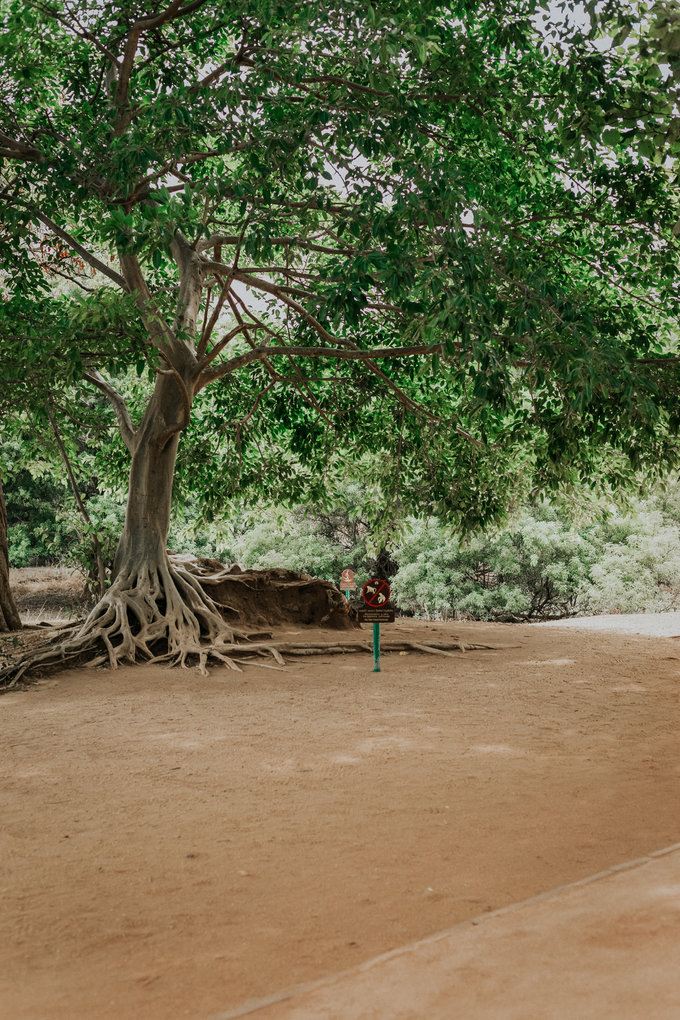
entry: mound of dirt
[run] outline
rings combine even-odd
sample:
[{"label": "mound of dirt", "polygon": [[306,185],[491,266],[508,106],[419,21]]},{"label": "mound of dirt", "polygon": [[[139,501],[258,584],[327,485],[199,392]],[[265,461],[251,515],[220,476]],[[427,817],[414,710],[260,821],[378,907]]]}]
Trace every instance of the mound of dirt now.
[{"label": "mound of dirt", "polygon": [[249,627],[281,626],[298,624],[344,630],[358,628],[357,615],[341,592],[332,583],[281,568],[271,568],[267,570],[244,570],[237,565],[229,567],[214,559],[195,557],[189,554],[169,554],[172,562],[187,569],[198,578],[205,591],[220,607],[229,623],[240,623]]},{"label": "mound of dirt", "polygon": [[[171,554],[172,561],[190,571],[197,577],[209,596],[221,607],[228,622],[257,628],[298,624],[344,630],[358,628],[356,614],[340,591],[331,583],[285,569],[243,570],[237,565],[229,567],[217,560],[195,557],[189,554]],[[85,593],[82,574],[68,568],[32,567],[11,570],[11,584],[16,603],[25,623],[40,621],[59,622],[86,614],[92,606],[92,598]]]},{"label": "mound of dirt", "polygon": [[[283,666],[284,661],[278,649],[256,643],[255,639],[271,639],[272,630],[304,625],[335,630],[349,630],[359,627],[356,612],[332,583],[281,568],[246,572],[236,565],[228,567],[217,560],[198,558],[190,554],[169,554],[172,566],[194,576],[204,590],[216,621],[222,616],[227,626],[217,649],[209,641],[190,650],[199,669],[205,671],[205,662],[210,655],[238,670],[232,656],[247,654],[271,656]],[[90,607],[84,604],[82,595],[77,607],[75,579],[70,572],[38,568],[22,572],[23,576],[14,580],[25,628],[17,634],[2,635],[0,642],[0,687],[5,691],[16,686],[24,674],[60,670],[69,665],[106,661],[113,648],[119,653],[122,643],[121,636],[106,653],[94,643],[78,645],[83,633],[92,622],[92,613],[85,622],[73,619],[79,608],[86,614]],[[308,646],[303,640],[302,647],[284,648],[294,654],[314,654],[328,652],[328,644]],[[132,659],[129,649],[125,657]]]}]

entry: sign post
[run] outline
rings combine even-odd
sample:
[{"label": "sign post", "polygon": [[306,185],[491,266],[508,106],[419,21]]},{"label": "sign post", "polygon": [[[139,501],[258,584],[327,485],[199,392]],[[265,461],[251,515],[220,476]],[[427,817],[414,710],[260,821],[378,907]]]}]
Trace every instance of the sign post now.
[{"label": "sign post", "polygon": [[350,568],[346,568],[341,572],[340,588],[345,591],[347,600],[350,600],[350,591],[356,589],[356,584],[354,580],[354,572]]},{"label": "sign post", "polygon": [[373,653],[374,663],[373,672],[380,672],[380,623],[394,622],[394,609],[389,605],[390,587],[387,582],[381,579],[372,579],[363,586],[362,597],[366,607],[359,610],[359,622],[373,623]]},{"label": "sign post", "polygon": [[381,672],[380,661],[380,623],[373,623],[373,655],[374,663],[373,672]]}]

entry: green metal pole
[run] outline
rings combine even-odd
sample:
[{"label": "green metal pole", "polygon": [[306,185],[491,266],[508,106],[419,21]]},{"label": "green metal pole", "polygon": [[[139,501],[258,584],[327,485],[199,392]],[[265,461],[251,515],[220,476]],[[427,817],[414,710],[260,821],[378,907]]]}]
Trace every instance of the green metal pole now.
[{"label": "green metal pole", "polygon": [[380,663],[380,623],[373,623],[373,649],[374,665],[373,672],[381,672]]},{"label": "green metal pole", "polygon": [[346,597],[348,601],[350,598],[350,590],[346,590]]}]

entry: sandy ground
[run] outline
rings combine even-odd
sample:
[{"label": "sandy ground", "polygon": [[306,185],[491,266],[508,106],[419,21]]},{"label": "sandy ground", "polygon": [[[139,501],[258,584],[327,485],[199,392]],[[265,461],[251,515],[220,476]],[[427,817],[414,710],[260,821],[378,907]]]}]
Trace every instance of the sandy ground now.
[{"label": "sandy ground", "polygon": [[253,1010],[252,1002],[246,1009],[217,1014],[217,1020],[304,1020],[677,1020],[680,1015],[680,843],[672,847],[526,900],[463,922],[445,931],[379,956],[339,974],[270,997]]},{"label": "sandy ground", "polygon": [[40,621],[58,622],[77,616],[85,615],[85,609],[93,603],[84,590],[85,581],[82,573],[67,567],[28,567],[28,568],[10,568],[10,584],[15,601],[23,622],[36,623]]},{"label": "sandy ground", "polygon": [[154,667],[68,672],[0,698],[3,739],[0,792],[0,1015],[17,1020],[206,1020],[253,999],[342,970],[405,943],[680,841],[680,642],[667,638],[647,638],[549,626],[407,623],[388,628],[420,639],[456,635],[507,647],[444,658],[419,654],[383,656],[381,673],[373,674],[371,655],[331,656],[293,663],[285,673],[253,666],[239,675],[220,668],[204,679],[196,673]]}]

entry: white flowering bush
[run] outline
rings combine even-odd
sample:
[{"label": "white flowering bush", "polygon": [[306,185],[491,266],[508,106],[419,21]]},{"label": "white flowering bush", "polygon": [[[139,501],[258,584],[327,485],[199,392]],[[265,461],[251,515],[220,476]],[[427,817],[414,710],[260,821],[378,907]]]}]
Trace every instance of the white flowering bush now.
[{"label": "white flowering bush", "polygon": [[621,519],[617,522],[618,540],[605,541],[597,562],[591,566],[589,581],[582,585],[579,595],[580,605],[583,611],[595,614],[614,613],[664,612],[680,608],[680,538],[677,525],[668,524],[660,512],[652,511]]},{"label": "white flowering bush", "polygon": [[589,578],[589,567],[597,557],[597,545],[590,534],[568,526],[555,508],[544,505],[531,512],[523,511],[512,527],[486,535],[474,537],[465,542],[450,534],[435,520],[411,522],[410,536],[394,552],[400,568],[395,578],[395,596],[399,606],[418,615],[455,615],[480,619],[515,619],[560,617],[576,612],[580,588]]}]

